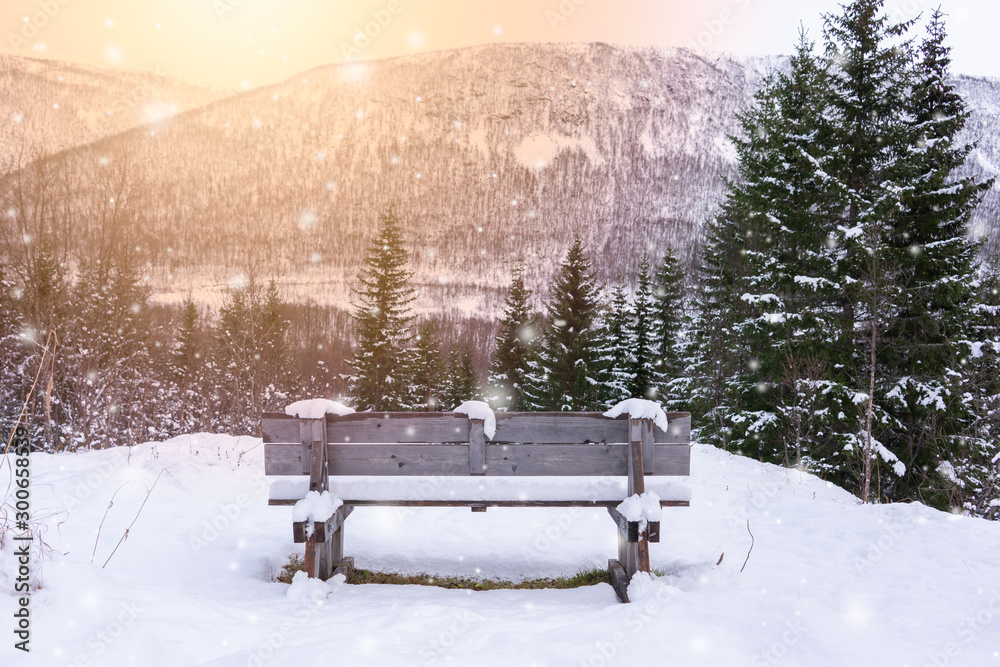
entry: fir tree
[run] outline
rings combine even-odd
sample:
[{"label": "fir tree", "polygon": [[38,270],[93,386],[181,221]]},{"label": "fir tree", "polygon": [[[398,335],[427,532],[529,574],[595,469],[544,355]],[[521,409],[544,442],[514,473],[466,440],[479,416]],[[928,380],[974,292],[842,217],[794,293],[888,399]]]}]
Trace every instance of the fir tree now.
[{"label": "fir tree", "polygon": [[632,397],[656,400],[659,393],[658,388],[661,383],[661,374],[655,362],[659,345],[663,338],[658,330],[655,309],[653,281],[648,257],[644,256],[640,263],[637,275],[637,287],[632,308],[632,315],[628,328],[629,337],[631,342],[631,353],[628,360],[629,378],[626,387],[627,393]]},{"label": "fir tree", "polygon": [[70,431],[60,446],[74,449],[81,446],[93,448],[132,444],[150,435],[146,429],[147,410],[143,401],[148,395],[152,371],[148,348],[149,324],[146,316],[148,292],[142,285],[134,257],[124,250],[121,255],[88,262],[83,266],[73,292],[74,300],[81,305],[62,327],[62,352],[61,377],[55,378],[59,393],[56,402],[62,413],[58,418]]},{"label": "fir tree", "polygon": [[437,322],[433,319],[428,319],[419,326],[413,351],[413,397],[411,402],[415,410],[436,411],[442,409],[442,394],[446,383],[445,370],[443,363],[440,338],[437,331]]},{"label": "fir tree", "polygon": [[[25,382],[26,378],[22,366],[27,356],[22,340],[23,320],[17,303],[24,294],[8,279],[4,267],[0,264],[0,431],[5,437],[12,431],[22,414],[22,407],[30,385]],[[30,428],[31,424],[22,419],[19,423]]]},{"label": "fir tree", "polygon": [[176,400],[175,417],[177,421],[176,430],[180,433],[211,429],[211,425],[206,418],[208,406],[205,367],[206,348],[197,307],[193,299],[188,295],[181,307],[180,322],[175,341],[170,351],[168,364],[169,372],[168,381],[174,389]]},{"label": "fir tree", "polygon": [[370,244],[358,280],[360,287],[356,290],[355,319],[357,343],[355,355],[351,364],[354,370],[351,391],[359,409],[377,411],[406,409],[410,381],[407,354],[410,344],[409,327],[413,317],[410,313],[410,305],[416,296],[410,284],[412,275],[407,269],[409,256],[403,245],[399,219],[391,205],[380,217],[380,231]]},{"label": "fir tree", "polygon": [[[656,272],[654,282],[654,315],[656,322],[657,339],[655,347],[657,372],[665,378],[672,378],[681,374],[681,365],[676,350],[683,322],[684,302],[684,278],[680,265],[671,248],[668,248]],[[667,393],[661,389],[661,393],[666,399]]]},{"label": "fir tree", "polygon": [[917,496],[943,506],[938,463],[961,445],[970,420],[961,406],[962,364],[974,248],[966,239],[966,222],[986,183],[951,180],[971,148],[952,144],[966,113],[947,83],[947,55],[940,15],[934,15],[919,60],[906,35],[912,23],[891,24],[878,0],[856,0],[825,20],[826,59],[817,59],[803,34],[787,73],[771,73],[756,98],[756,106],[740,117],[742,136],[735,139],[741,177],[728,185],[727,201],[706,238],[694,329],[701,357],[690,367],[695,405],[713,417],[701,436],[777,462],[810,465],[871,498],[876,487],[887,497]]},{"label": "fir tree", "polygon": [[531,292],[525,288],[523,277],[523,264],[519,261],[514,266],[511,285],[508,289],[503,312],[496,338],[496,346],[488,380],[490,402],[496,411],[520,411],[526,409],[523,393],[530,370],[529,362],[534,352],[534,345],[537,334],[538,316],[530,304]]},{"label": "fir tree", "polygon": [[221,417],[223,426],[236,433],[258,433],[261,412],[281,408],[293,391],[295,379],[291,371],[287,343],[288,321],[283,312],[283,307],[275,281],[270,281],[267,288],[261,289],[251,272],[247,284],[231,290],[228,301],[220,309],[215,352],[223,382],[220,399],[224,407]]},{"label": "fir tree", "polygon": [[601,361],[604,368],[604,401],[606,405],[612,406],[631,396],[629,387],[633,378],[631,371],[631,352],[633,344],[629,325],[633,318],[633,313],[628,299],[626,283],[620,279],[612,287],[610,302],[606,307],[601,329],[603,333],[603,346],[601,350]]},{"label": "fir tree", "polygon": [[[887,339],[909,278],[890,239],[898,233],[909,146],[913,144],[913,129],[904,116],[903,104],[912,82],[912,43],[902,41],[913,22],[893,23],[882,13],[882,0],[858,0],[844,7],[843,14],[824,16],[828,77],[833,156],[828,172],[843,198],[843,211],[836,222],[843,254],[840,271],[844,281],[843,335],[858,352],[851,365],[849,383],[866,398],[853,451],[858,454],[858,482],[863,500],[870,500],[875,452],[886,454],[879,441],[900,425],[884,412],[884,398],[896,381],[880,354],[892,341]],[[886,470],[905,472],[900,464]],[[884,487],[894,480],[887,476]]]},{"label": "fir tree", "polygon": [[461,348],[453,346],[449,354],[449,361],[447,375],[443,392],[443,402],[445,410],[452,410],[468,400],[480,400],[481,394],[477,374],[475,369],[471,350],[467,345]]},{"label": "fir tree", "polygon": [[597,287],[580,238],[576,236],[556,279],[546,308],[548,320],[536,360],[533,364],[529,392],[529,404],[535,409],[581,411],[592,410],[602,407],[602,381],[599,354],[600,341],[595,328],[598,315]]},{"label": "fir tree", "polygon": [[695,284],[694,313],[691,336],[696,353],[684,372],[690,377],[689,403],[694,423],[699,424],[692,436],[723,448],[742,452],[747,440],[736,436],[735,427],[743,422],[740,398],[748,393],[747,383],[755,383],[753,378],[747,379],[744,373],[756,371],[756,363],[744,337],[740,335],[738,324],[746,319],[749,305],[739,297],[747,291],[749,284],[746,258],[748,241],[753,235],[746,212],[729,197],[723,204],[721,214],[708,222]]},{"label": "fir tree", "polygon": [[964,512],[992,519],[1000,519],[1000,257],[991,257],[983,265],[976,302],[971,308],[969,355],[960,361],[965,382],[963,400],[967,405],[973,417],[951,458],[942,460],[934,470],[954,497],[953,507],[961,507]]},{"label": "fir tree", "polygon": [[970,177],[954,180],[953,175],[964,163],[974,146],[956,141],[970,114],[949,79],[950,56],[941,9],[934,10],[919,52],[907,108],[914,137],[903,183],[902,210],[889,242],[908,282],[887,336],[896,343],[884,350],[882,357],[897,385],[888,392],[896,398],[885,407],[902,426],[888,446],[902,458],[909,469],[902,486],[933,504],[946,505],[947,498],[934,499],[934,489],[939,483],[938,464],[958,455],[966,427],[973,421],[961,384],[966,371],[961,362],[969,354],[961,342],[969,338],[970,306],[974,298],[976,244],[968,241],[968,224],[971,214],[993,182],[980,182]]},{"label": "fir tree", "polygon": [[[840,191],[827,187],[829,136],[825,72],[812,53],[813,45],[802,31],[788,73],[772,73],[756,97],[758,105],[740,117],[744,138],[735,140],[742,179],[728,187],[733,208],[744,211],[746,223],[742,253],[746,280],[739,298],[745,305],[744,316],[733,324],[747,356],[747,365],[736,368],[740,407],[733,432],[742,449],[789,464],[800,464],[804,454],[819,464],[838,453],[845,437],[838,415],[851,413],[852,404],[842,404],[849,392],[835,368],[846,352],[840,333],[841,313],[833,303],[840,298],[836,248],[829,235],[830,225],[841,205]],[[854,423],[847,430],[854,435]]]}]

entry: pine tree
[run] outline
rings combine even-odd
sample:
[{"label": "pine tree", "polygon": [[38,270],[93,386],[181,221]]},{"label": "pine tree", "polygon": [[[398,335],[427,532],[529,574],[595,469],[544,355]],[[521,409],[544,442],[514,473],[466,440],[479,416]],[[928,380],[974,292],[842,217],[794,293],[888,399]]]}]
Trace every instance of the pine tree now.
[{"label": "pine tree", "polygon": [[747,214],[728,196],[718,216],[708,222],[699,265],[696,272],[694,311],[691,334],[696,355],[684,370],[690,379],[690,404],[694,424],[700,424],[693,432],[693,437],[722,448],[742,452],[747,441],[736,433],[737,426],[745,422],[741,414],[741,397],[753,390],[745,386],[756,381],[744,375],[757,369],[746,338],[739,334],[738,324],[746,319],[749,308],[748,303],[740,298],[749,286],[746,257],[748,242],[753,235]]},{"label": "pine tree", "polygon": [[[830,120],[835,155],[828,173],[844,197],[844,207],[837,225],[843,256],[841,267],[844,282],[843,334],[857,352],[851,365],[849,383],[866,398],[853,451],[858,454],[858,482],[863,500],[869,501],[876,452],[890,464],[892,457],[879,441],[899,425],[884,411],[885,397],[896,381],[878,353],[891,343],[888,337],[908,280],[890,239],[898,232],[908,149],[913,142],[913,130],[901,112],[912,81],[912,43],[902,41],[913,22],[892,24],[882,12],[882,0],[855,0],[838,16],[824,16],[830,101]],[[884,468],[901,474],[903,464]],[[888,475],[881,485],[886,488],[895,481]]]},{"label": "pine tree", "polygon": [[528,391],[529,403],[533,409],[580,411],[592,410],[602,407],[602,383],[599,355],[600,340],[595,330],[598,314],[597,286],[580,238],[576,236],[556,278],[546,309],[548,320],[536,360],[532,363],[531,386]]},{"label": "pine tree", "polygon": [[[747,366],[737,369],[741,398],[734,434],[741,448],[770,459],[797,465],[806,457],[820,468],[842,448],[847,432],[853,436],[857,426],[849,418],[854,403],[844,403],[849,393],[836,365],[846,352],[841,334],[841,313],[835,303],[840,297],[836,248],[830,236],[831,224],[841,206],[841,191],[827,187],[830,146],[825,72],[812,53],[813,45],[802,31],[788,73],[772,72],[756,97],[758,105],[740,117],[744,138],[735,140],[742,179],[728,187],[733,207],[745,211],[744,250],[746,281],[740,298],[745,304],[745,316],[734,325],[748,356]],[[848,417],[849,428],[839,416]]]},{"label": "pine tree", "polygon": [[632,397],[656,400],[659,396],[659,387],[662,377],[656,363],[658,343],[662,344],[663,337],[657,328],[657,321],[655,317],[655,307],[653,281],[648,256],[643,256],[637,274],[637,287],[632,308],[632,316],[628,327],[629,337],[631,341],[631,354],[628,361],[629,377],[626,387],[627,393]]},{"label": "pine tree", "polygon": [[612,287],[610,302],[605,308],[605,312],[602,318],[602,345],[600,353],[601,363],[604,369],[604,404],[610,407],[631,396],[629,386],[632,381],[630,358],[633,345],[629,325],[633,318],[633,313],[629,302],[626,283],[620,279]]},{"label": "pine tree", "polygon": [[[656,272],[654,280],[654,314],[658,336],[655,347],[657,372],[667,381],[681,374],[681,364],[676,347],[679,342],[683,321],[684,305],[684,276],[679,262],[673,253],[672,248],[668,248]],[[666,400],[671,394],[664,383],[660,392]]]},{"label": "pine tree", "polygon": [[261,411],[281,410],[290,397],[296,393],[298,379],[291,367],[291,354],[288,343],[288,334],[290,323],[285,311],[285,305],[280,297],[276,282],[273,278],[268,284],[261,306],[261,346],[260,361],[261,383],[264,388]]},{"label": "pine tree", "polygon": [[22,367],[27,355],[21,339],[23,320],[17,303],[23,294],[7,277],[4,267],[0,264],[0,432],[5,438],[15,428],[15,422],[30,429],[30,425],[23,420],[19,421],[29,385],[25,382],[26,378]]},{"label": "pine tree", "polygon": [[210,427],[205,417],[207,398],[204,383],[204,348],[198,310],[193,298],[189,295],[181,306],[181,320],[174,344],[170,352],[169,366],[170,380],[175,390],[176,406],[177,432],[182,433],[198,430],[208,430]]},{"label": "pine tree", "polygon": [[947,85],[947,66],[940,15],[933,17],[920,64],[906,35],[912,23],[891,24],[878,0],[855,0],[837,16],[825,16],[826,60],[817,60],[803,34],[788,72],[768,75],[752,109],[740,117],[742,136],[735,139],[741,177],[729,185],[723,212],[709,227],[699,285],[699,308],[693,325],[701,357],[690,368],[695,403],[712,417],[702,437],[777,462],[808,465],[846,484],[856,484],[863,499],[870,499],[876,486],[887,497],[917,496],[943,506],[938,463],[962,442],[970,420],[960,407],[965,326],[975,249],[966,239],[966,222],[985,185],[972,180],[954,183],[950,179],[971,148],[952,144],[965,116],[960,100]]},{"label": "pine tree", "polygon": [[530,304],[531,293],[523,283],[523,264],[519,261],[513,268],[511,285],[508,289],[503,312],[496,338],[496,347],[490,370],[488,381],[490,399],[493,409],[501,411],[520,411],[525,409],[523,391],[530,371],[529,362],[534,352],[535,341],[537,334],[538,316]]},{"label": "pine tree", "polygon": [[214,355],[218,362],[220,381],[221,425],[231,433],[258,434],[260,416],[264,411],[281,409],[293,392],[295,379],[291,371],[287,342],[288,321],[275,282],[271,280],[266,288],[261,288],[251,272],[246,284],[232,289],[225,304],[220,308]]},{"label": "pine tree", "polygon": [[946,487],[954,496],[951,507],[960,507],[970,515],[1000,520],[1000,257],[989,257],[982,268],[976,302],[971,308],[969,354],[961,364],[964,378],[963,399],[973,416],[971,423],[958,442],[959,446],[950,459],[941,461],[934,471],[947,481]]},{"label": "pine tree", "polygon": [[410,382],[407,353],[410,347],[409,325],[413,319],[409,307],[415,297],[414,289],[410,285],[412,275],[407,269],[409,256],[403,245],[399,219],[391,205],[380,217],[380,232],[370,243],[358,281],[361,287],[356,290],[355,319],[357,343],[355,355],[351,363],[354,370],[351,389],[355,401],[359,409],[377,411],[406,409]]},{"label": "pine tree", "polygon": [[72,449],[82,446],[96,448],[134,444],[150,435],[146,430],[147,407],[142,401],[149,397],[152,366],[147,345],[149,334],[147,307],[148,290],[142,285],[135,258],[125,249],[108,259],[84,263],[73,291],[75,302],[82,305],[62,325],[62,363],[53,386],[58,387],[57,404],[62,412],[56,419],[69,429],[68,439],[60,445]]},{"label": "pine tree", "polygon": [[436,321],[432,318],[424,321],[419,327],[413,351],[413,396],[411,403],[416,410],[435,411],[442,409],[442,395],[446,383],[445,370],[443,363],[440,338],[438,334]]},{"label": "pine tree", "polygon": [[901,485],[908,491],[935,505],[947,505],[947,497],[934,498],[941,479],[937,469],[941,461],[954,460],[959,454],[967,426],[973,421],[962,386],[968,352],[963,343],[969,337],[969,309],[974,296],[976,245],[967,239],[970,216],[993,181],[979,182],[971,177],[955,180],[951,177],[964,163],[974,146],[956,141],[970,114],[949,79],[949,51],[941,9],[934,11],[919,51],[914,82],[908,100],[909,125],[915,136],[902,185],[902,211],[889,242],[908,282],[887,336],[892,341],[903,341],[885,349],[881,358],[897,384],[888,393],[895,399],[885,407],[902,426],[887,445],[901,457],[909,470]]},{"label": "pine tree", "polygon": [[480,400],[481,394],[478,378],[474,365],[471,351],[467,345],[461,348],[453,346],[449,354],[448,369],[443,394],[443,406],[445,410],[452,410],[468,400]]}]

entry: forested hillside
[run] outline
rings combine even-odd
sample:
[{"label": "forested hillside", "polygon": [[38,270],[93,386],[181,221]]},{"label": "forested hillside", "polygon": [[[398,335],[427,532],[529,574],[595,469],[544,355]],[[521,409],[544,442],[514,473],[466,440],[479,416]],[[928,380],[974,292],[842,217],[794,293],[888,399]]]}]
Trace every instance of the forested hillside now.
[{"label": "forested hillside", "polygon": [[[937,387],[970,409],[933,427],[951,450],[889,442],[911,477],[885,493],[916,493],[938,504],[962,500],[960,485],[941,490],[938,462],[959,468],[966,443],[990,443],[995,397],[990,363],[993,353],[997,293],[979,281],[979,257],[994,274],[997,240],[1000,84],[943,73],[929,89],[957,93],[949,113],[932,111],[923,123],[942,136],[924,137],[903,106],[893,107],[889,138],[859,122],[856,134],[792,134],[781,151],[768,143],[793,121],[769,113],[777,94],[762,86],[767,72],[796,73],[787,59],[746,60],[674,50],[634,49],[592,44],[487,46],[311,70],[283,83],[196,105],[210,94],[189,90],[189,109],[79,146],[88,125],[45,120],[51,94],[76,97],[82,119],[107,103],[83,72],[68,93],[56,67],[10,60],[6,82],[19,83],[37,69],[46,82],[19,103],[18,127],[0,187],[3,402],[19,408],[30,391],[27,414],[37,446],[56,450],[127,443],[194,430],[256,431],[260,411],[279,407],[292,395],[347,396],[361,407],[431,409],[476,396],[527,409],[598,409],[628,396],[646,396],[698,414],[703,434],[728,447],[841,473],[862,440],[868,453],[889,441],[856,423],[862,406],[889,432],[895,391],[922,373],[915,405],[930,406]],[[894,274],[873,279],[857,241],[869,219],[893,220],[898,209],[876,199],[882,183],[916,194],[932,176],[937,198],[963,191],[962,205],[912,201],[914,220],[892,224]],[[860,198],[845,146],[892,143],[864,158],[871,202]],[[810,387],[801,400],[837,395],[838,405],[820,408],[837,429],[801,423],[800,380]],[[976,512],[993,511],[985,444],[974,471],[958,471],[977,486]],[[914,338],[922,330],[935,367],[911,351],[893,359],[891,345]],[[921,91],[910,73],[892,80],[894,103]],[[935,258],[945,246],[963,248],[947,274]],[[801,326],[779,309],[784,302],[823,324]],[[871,315],[891,284],[897,311]],[[799,336],[809,340],[800,359],[782,346]],[[892,370],[881,385],[861,377],[872,368]],[[367,291],[380,281],[398,291],[391,300]],[[777,217],[797,197],[795,225]],[[733,189],[756,173],[758,191]],[[906,306],[907,284],[926,294]],[[66,125],[66,138],[47,142],[48,132]],[[885,176],[869,164],[896,164]],[[927,153],[926,164],[898,157]],[[802,304],[813,289],[817,310]],[[65,149],[37,159],[46,146]]]},{"label": "forested hillside", "polygon": [[[217,306],[231,276],[253,266],[264,275],[276,277],[291,300],[347,305],[349,286],[379,210],[394,203],[406,229],[424,309],[437,309],[445,300],[466,312],[497,310],[512,260],[524,254],[528,287],[545,285],[576,231],[595,252],[595,266],[604,281],[631,274],[644,251],[672,246],[684,264],[691,266],[705,221],[717,210],[724,178],[735,175],[735,151],[726,137],[736,131],[735,112],[746,108],[767,66],[783,66],[784,60],[744,60],[677,50],[637,50],[596,44],[487,46],[311,70],[280,84],[239,94],[64,153],[49,168],[74,184],[73,214],[87,225],[87,202],[108,163],[122,165],[140,209],[143,257],[150,265],[153,290],[178,301],[189,290]],[[10,98],[32,107],[19,121],[36,129],[10,134],[20,145],[67,146],[80,143],[103,104],[85,97],[101,89],[77,72],[78,90],[68,92],[51,83],[60,68],[50,67],[42,73],[6,77],[17,84]],[[958,79],[974,113],[965,135],[982,143],[968,167],[997,173],[1000,88],[994,80]],[[129,75],[104,92],[120,103],[155,76]],[[991,191],[977,216],[975,228],[994,232],[998,194]],[[51,116],[69,103],[78,107],[72,122]],[[39,69],[35,62],[7,58],[8,68]],[[190,91],[173,91],[190,103],[207,99]],[[49,108],[56,98],[63,99],[59,110]],[[62,143],[48,137],[58,129]]]},{"label": "forested hillside", "polygon": [[136,71],[89,66],[46,60],[0,55],[0,170],[6,172],[12,168],[11,160],[21,153],[32,160],[65,149],[82,146],[230,95],[231,91],[202,88],[150,70]]}]

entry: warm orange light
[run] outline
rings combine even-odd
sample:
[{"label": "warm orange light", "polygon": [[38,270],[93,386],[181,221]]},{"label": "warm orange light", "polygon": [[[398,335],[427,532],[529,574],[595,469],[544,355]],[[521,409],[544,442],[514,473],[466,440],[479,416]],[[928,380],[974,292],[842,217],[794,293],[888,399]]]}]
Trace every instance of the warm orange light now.
[{"label": "warm orange light", "polygon": [[[6,0],[0,14],[0,52],[158,71],[196,81],[238,89],[245,80],[254,86],[285,79],[310,68],[330,63],[388,57],[495,42],[603,42],[636,46],[672,46],[741,53],[770,54],[789,50],[801,20],[818,41],[821,28],[820,12],[838,12],[838,0],[710,0],[694,3],[677,0],[503,0],[205,0]],[[989,52],[988,27],[1000,23],[1000,5],[979,0],[943,0],[943,11],[949,12],[956,71],[1000,75],[995,55]],[[901,0],[886,5],[894,19],[908,18],[926,8],[924,2]]]}]

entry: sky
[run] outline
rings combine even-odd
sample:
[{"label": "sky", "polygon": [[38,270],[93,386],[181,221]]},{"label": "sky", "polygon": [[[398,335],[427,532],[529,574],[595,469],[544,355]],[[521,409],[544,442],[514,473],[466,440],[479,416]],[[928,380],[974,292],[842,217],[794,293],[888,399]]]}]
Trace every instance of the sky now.
[{"label": "sky", "polygon": [[[1,52],[131,69],[148,69],[194,82],[229,88],[257,86],[277,82],[314,67],[354,59],[374,59],[481,44],[511,42],[605,42],[623,45],[696,48],[737,54],[764,55],[790,53],[801,22],[817,42],[821,42],[822,13],[840,11],[837,0],[701,0],[505,0],[4,0],[0,13]],[[888,14],[897,20],[925,16],[939,4],[945,13],[956,73],[1000,77],[1000,52],[995,45],[1000,18],[1000,4],[992,0],[886,0]]]}]

